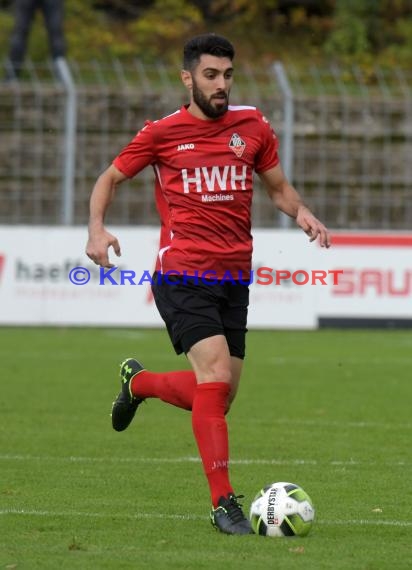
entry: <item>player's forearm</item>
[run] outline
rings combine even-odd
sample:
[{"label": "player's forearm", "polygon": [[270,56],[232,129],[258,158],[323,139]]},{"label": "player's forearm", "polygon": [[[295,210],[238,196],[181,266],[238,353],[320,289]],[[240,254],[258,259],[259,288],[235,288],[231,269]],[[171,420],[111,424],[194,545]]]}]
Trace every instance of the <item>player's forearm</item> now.
[{"label": "player's forearm", "polygon": [[294,187],[287,183],[283,183],[272,195],[272,200],[276,207],[283,212],[293,218],[296,219],[300,209],[303,208],[307,208],[302,199],[300,195],[295,189]]},{"label": "player's forearm", "polygon": [[106,213],[112,201],[116,191],[116,183],[104,172],[97,180],[92,192],[90,202],[89,231],[98,230],[103,228]]}]

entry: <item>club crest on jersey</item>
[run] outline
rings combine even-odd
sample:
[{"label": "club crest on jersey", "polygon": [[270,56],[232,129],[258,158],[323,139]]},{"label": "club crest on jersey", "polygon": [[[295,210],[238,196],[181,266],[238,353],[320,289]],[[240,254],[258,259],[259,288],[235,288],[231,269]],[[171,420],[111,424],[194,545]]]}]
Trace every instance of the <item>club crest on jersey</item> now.
[{"label": "club crest on jersey", "polygon": [[231,138],[230,143],[229,141],[229,146],[231,149],[236,155],[239,159],[242,156],[244,151],[246,147],[246,144],[237,133],[234,133]]}]

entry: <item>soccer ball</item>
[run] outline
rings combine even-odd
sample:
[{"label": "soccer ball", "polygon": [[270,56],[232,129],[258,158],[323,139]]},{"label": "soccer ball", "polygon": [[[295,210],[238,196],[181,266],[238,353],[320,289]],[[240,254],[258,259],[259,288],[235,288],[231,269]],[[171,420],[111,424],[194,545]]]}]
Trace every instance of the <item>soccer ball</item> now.
[{"label": "soccer ball", "polygon": [[312,501],[308,495],[302,488],[295,484],[286,482],[277,482],[265,486],[256,496],[251,504],[250,513],[250,519],[252,527],[255,533],[260,535],[274,537],[304,536],[308,534],[312,527],[314,521],[315,513]]}]

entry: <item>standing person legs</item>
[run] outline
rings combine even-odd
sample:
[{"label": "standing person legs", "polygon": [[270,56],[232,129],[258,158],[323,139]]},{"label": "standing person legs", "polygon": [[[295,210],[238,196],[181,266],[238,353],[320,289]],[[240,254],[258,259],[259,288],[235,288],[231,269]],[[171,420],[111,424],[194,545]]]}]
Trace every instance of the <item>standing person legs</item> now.
[{"label": "standing person legs", "polygon": [[66,53],[66,46],[63,23],[64,19],[64,0],[41,0],[43,13],[46,27],[48,35],[51,55],[54,60],[59,57],[65,57]]},{"label": "standing person legs", "polygon": [[9,52],[8,56],[9,60],[9,67],[7,71],[7,75],[9,79],[19,76],[23,63],[27,48],[28,35],[33,21],[34,13],[37,7],[38,0],[15,0],[15,18],[14,27],[11,35],[10,42]]}]

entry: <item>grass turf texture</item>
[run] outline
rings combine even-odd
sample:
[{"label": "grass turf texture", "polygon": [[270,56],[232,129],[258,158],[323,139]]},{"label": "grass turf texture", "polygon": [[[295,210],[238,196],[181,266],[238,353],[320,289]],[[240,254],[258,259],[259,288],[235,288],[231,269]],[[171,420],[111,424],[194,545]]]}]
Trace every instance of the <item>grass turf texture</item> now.
[{"label": "grass turf texture", "polygon": [[190,414],[151,399],[142,405],[132,426],[121,435],[112,430],[109,415],[111,403],[118,390],[118,365],[124,357],[135,355],[151,370],[187,368],[186,358],[174,356],[165,331],[36,329],[0,328],[1,379],[0,518],[0,568],[68,570],[150,569],[268,569],[404,569],[412,567],[411,466],[412,334],[404,331],[250,332],[241,389],[228,419],[231,437],[232,481],[238,493],[245,493],[245,511],[259,489],[269,482],[285,480],[300,484],[311,496],[317,510],[317,521],[309,537],[298,539],[273,539],[256,536],[232,537],[215,532],[208,521],[209,495],[191,431]]}]

